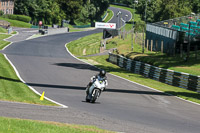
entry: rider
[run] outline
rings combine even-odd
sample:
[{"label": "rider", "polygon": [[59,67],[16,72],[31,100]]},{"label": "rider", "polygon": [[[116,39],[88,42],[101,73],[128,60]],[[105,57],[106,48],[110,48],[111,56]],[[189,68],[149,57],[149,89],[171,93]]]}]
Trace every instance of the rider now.
[{"label": "rider", "polygon": [[[105,82],[105,86],[109,85],[108,84],[107,78],[106,75],[106,71],[104,70],[100,70],[99,74],[96,75],[92,77],[91,76],[91,80],[86,89],[86,93],[90,92],[89,91],[90,86],[92,85],[94,80],[97,79],[100,81],[101,81]],[[102,90],[105,91],[105,88]]]}]

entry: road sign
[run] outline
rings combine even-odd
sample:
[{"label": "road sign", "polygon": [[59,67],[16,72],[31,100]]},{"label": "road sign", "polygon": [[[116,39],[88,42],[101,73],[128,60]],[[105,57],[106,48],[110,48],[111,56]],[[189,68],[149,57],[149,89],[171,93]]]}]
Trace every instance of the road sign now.
[{"label": "road sign", "polygon": [[109,29],[116,29],[116,23],[105,23],[99,22],[95,22],[95,28],[102,28],[106,29],[104,28]]}]

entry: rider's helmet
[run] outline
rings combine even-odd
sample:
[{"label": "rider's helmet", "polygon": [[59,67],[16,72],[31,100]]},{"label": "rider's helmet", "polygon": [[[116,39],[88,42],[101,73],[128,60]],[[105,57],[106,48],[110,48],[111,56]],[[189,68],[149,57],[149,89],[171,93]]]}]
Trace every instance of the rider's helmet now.
[{"label": "rider's helmet", "polygon": [[101,77],[105,77],[106,73],[106,71],[104,70],[100,70],[99,75]]}]

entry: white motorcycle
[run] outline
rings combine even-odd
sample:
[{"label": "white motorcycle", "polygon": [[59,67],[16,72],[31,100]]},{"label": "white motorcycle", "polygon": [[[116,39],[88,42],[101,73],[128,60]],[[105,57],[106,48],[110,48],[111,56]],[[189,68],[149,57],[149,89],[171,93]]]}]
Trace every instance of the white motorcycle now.
[{"label": "white motorcycle", "polygon": [[105,81],[99,81],[96,77],[90,86],[90,84],[87,85],[86,92],[86,102],[89,102],[94,103],[99,97],[102,91],[105,89],[106,85]]}]

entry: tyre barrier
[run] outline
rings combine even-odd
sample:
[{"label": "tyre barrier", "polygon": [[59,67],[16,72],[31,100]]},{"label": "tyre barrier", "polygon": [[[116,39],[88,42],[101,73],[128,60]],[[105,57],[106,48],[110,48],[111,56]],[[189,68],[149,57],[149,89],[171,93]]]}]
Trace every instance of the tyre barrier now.
[{"label": "tyre barrier", "polygon": [[143,75],[145,77],[159,81],[170,85],[186,89],[198,92],[200,93],[200,76],[198,76],[192,75],[187,73],[179,72],[172,70],[157,67],[141,62],[132,60],[122,56],[123,55],[118,55],[110,53],[109,54],[109,62],[110,62],[119,66],[120,67],[137,74]]}]

